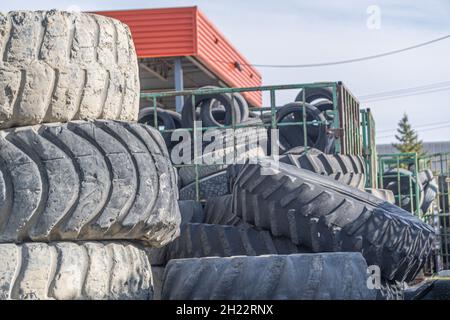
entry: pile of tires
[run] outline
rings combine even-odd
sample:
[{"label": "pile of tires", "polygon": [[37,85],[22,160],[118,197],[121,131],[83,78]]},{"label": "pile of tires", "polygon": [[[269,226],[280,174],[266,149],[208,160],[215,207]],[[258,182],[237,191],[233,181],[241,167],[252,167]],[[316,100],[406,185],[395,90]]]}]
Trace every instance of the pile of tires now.
[{"label": "pile of tires", "polygon": [[136,123],[138,113],[139,85],[137,59],[129,28],[117,20],[92,14],[53,11],[11,12],[0,16],[0,46],[3,50],[0,71],[0,218],[0,299],[151,299],[153,295],[151,267],[148,257],[142,246],[164,246],[179,235],[180,220],[176,172],[171,164],[166,146],[158,131],[146,125]]},{"label": "pile of tires", "polygon": [[[383,178],[384,189],[390,190],[394,195],[396,204],[406,210],[414,213],[419,208],[424,214],[428,211],[437,198],[439,191],[438,183],[431,170],[427,169],[427,170],[420,171],[416,177],[412,171],[401,168],[395,168],[384,171]],[[416,193],[416,188],[418,192],[418,196]]]},{"label": "pile of tires", "polygon": [[393,168],[383,172],[383,188],[392,191],[395,197],[396,204],[405,210],[413,213],[422,206],[424,198],[423,185],[419,179],[417,179],[413,172],[409,170],[401,168]]},{"label": "pile of tires", "polygon": [[265,156],[267,148],[267,140],[266,129],[259,125],[262,123],[258,120],[250,120],[245,123],[248,127],[239,128],[234,130],[230,129],[226,130],[219,130],[222,134],[213,142],[217,147],[212,150],[208,147],[209,141],[202,146],[202,155],[192,160],[191,165],[180,167],[178,171],[180,180],[180,200],[197,200],[197,190],[199,199],[206,199],[231,193],[231,188],[230,179],[227,169],[231,163],[237,163],[244,164],[247,160]]},{"label": "pile of tires", "polygon": [[[230,186],[222,195],[203,197],[201,202],[190,200],[179,200],[182,223],[179,237],[165,246],[148,250],[155,276],[155,298],[160,299],[402,299],[404,285],[415,278],[430,255],[434,239],[434,230],[421,220],[393,204],[393,193],[389,190],[364,190],[365,176],[363,159],[358,156],[326,154],[318,150],[295,147],[280,157],[278,162],[266,159],[242,165],[228,165],[224,179]],[[371,289],[367,288],[369,267],[379,269],[381,279],[378,287]]]},{"label": "pile of tires", "polygon": [[[314,148],[331,155],[335,150],[335,135],[331,132],[330,124],[334,117],[333,110],[333,100],[331,88],[305,88],[300,91],[295,99],[295,101],[287,104],[278,109],[276,114],[279,132],[279,153],[282,154],[291,149],[300,146]],[[284,124],[288,122],[292,123],[304,121],[305,118],[308,123],[302,124]]]}]

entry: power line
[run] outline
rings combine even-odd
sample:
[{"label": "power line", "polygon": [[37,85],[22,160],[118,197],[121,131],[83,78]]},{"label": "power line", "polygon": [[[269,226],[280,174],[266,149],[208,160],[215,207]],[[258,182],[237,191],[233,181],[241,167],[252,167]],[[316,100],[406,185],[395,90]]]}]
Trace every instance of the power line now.
[{"label": "power line", "polygon": [[[450,128],[450,126],[448,125],[444,126],[440,126],[432,128],[425,129],[417,131],[420,133],[420,132],[431,131],[439,129]],[[395,137],[396,134],[391,134],[393,135],[388,135],[377,137],[375,138],[380,139],[394,137]]]},{"label": "power line", "polygon": [[407,97],[421,95],[439,92],[450,90],[450,86],[448,87],[440,88],[432,90],[427,90],[416,92],[412,92],[408,94],[395,95],[382,97],[375,99],[360,100],[362,101],[360,102],[369,103],[376,102],[380,101],[389,100]]},{"label": "power line", "polygon": [[361,95],[358,97],[362,100],[365,100],[385,96],[389,96],[399,94],[408,93],[413,91],[422,90],[432,89],[438,87],[446,86],[450,86],[450,81],[445,81],[441,82],[438,82],[414,87],[399,89],[370,94]]},{"label": "power line", "polygon": [[[450,124],[450,121],[445,121],[443,122],[438,122],[425,124],[414,126],[414,129],[419,128],[421,128],[431,126],[446,124]],[[395,128],[391,129],[386,129],[377,131],[377,133],[388,132],[392,131],[397,129],[398,128]]]},{"label": "power line", "polygon": [[432,44],[450,38],[450,34],[432,40],[421,43],[408,47],[401,49],[386,52],[378,54],[355,58],[337,61],[317,63],[307,64],[286,65],[280,64],[250,64],[238,62],[225,61],[217,60],[212,60],[221,63],[231,63],[236,64],[256,67],[271,68],[300,68],[319,67],[335,65],[345,64],[363,61],[375,59],[400,53]]}]

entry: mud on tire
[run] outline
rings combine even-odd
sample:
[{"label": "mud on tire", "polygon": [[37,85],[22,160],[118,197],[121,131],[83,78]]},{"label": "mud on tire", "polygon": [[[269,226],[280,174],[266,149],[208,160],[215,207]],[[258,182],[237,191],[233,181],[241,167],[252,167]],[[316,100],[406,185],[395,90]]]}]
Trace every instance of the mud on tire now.
[{"label": "mud on tire", "polygon": [[50,11],[13,11],[6,14],[0,12],[0,99],[0,129],[17,126],[85,119],[137,120],[139,104],[139,78],[136,52],[128,26],[114,19],[94,14],[52,10]]},{"label": "mud on tire", "polygon": [[171,164],[161,135],[154,129],[142,124],[99,120],[70,122],[65,124],[50,124],[4,130],[0,132],[0,242],[75,240],[135,239],[145,240],[149,245],[161,246],[177,236],[180,220],[177,198],[176,172]]},{"label": "mud on tire", "polygon": [[11,299],[50,299],[65,300],[106,299],[110,300],[139,299],[147,300],[152,298],[153,293],[151,267],[145,252],[127,243],[77,242],[58,242],[52,243],[0,244],[0,300]]}]

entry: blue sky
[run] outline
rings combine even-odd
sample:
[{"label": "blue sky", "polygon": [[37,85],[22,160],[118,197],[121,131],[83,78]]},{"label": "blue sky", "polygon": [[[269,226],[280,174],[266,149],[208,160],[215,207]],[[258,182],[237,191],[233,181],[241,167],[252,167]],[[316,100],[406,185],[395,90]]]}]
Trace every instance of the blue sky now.
[{"label": "blue sky", "polygon": [[[5,11],[23,9],[65,9],[76,6],[83,10],[98,10],[184,6],[197,5],[253,64],[302,64],[340,60],[374,54],[406,47],[450,34],[450,1],[440,0],[431,1],[401,0],[373,1],[356,0],[328,1],[285,0],[281,1],[256,0],[238,1],[234,0],[184,1],[148,1],[130,0],[126,1],[42,0],[35,3],[28,1],[0,2],[0,10]],[[356,96],[435,83],[450,80],[450,38],[441,42],[393,56],[362,62],[329,67],[298,69],[259,69],[263,76],[264,84],[282,84],[342,80]],[[450,140],[450,90],[440,92],[366,104],[374,113],[379,137],[389,136],[378,140],[383,143],[393,142],[396,125],[403,112],[407,112],[413,125],[418,126],[419,136],[425,141],[435,141]],[[366,11],[370,5],[378,5],[381,11],[380,29],[369,29],[366,23],[369,16]],[[295,92],[288,92],[280,96],[280,101],[287,102],[295,96]],[[441,129],[431,130],[433,126],[422,126],[439,122]],[[447,121],[449,126],[442,128],[442,123]]]}]

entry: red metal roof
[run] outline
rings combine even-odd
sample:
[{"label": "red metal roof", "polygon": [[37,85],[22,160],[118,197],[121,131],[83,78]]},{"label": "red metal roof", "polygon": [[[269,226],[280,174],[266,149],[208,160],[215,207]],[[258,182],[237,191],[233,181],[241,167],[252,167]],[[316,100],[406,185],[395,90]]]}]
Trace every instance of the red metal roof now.
[{"label": "red metal roof", "polygon": [[[136,48],[138,57],[143,58],[171,57],[180,56],[193,56],[230,87],[237,87],[260,86],[262,82],[261,75],[249,62],[218,30],[197,7],[179,7],[177,8],[143,9],[135,10],[103,11],[95,13],[115,18],[127,24],[130,28]],[[262,96],[260,92],[243,93],[251,104],[260,106],[262,102]],[[236,61],[240,64],[240,70],[235,65]]]}]

